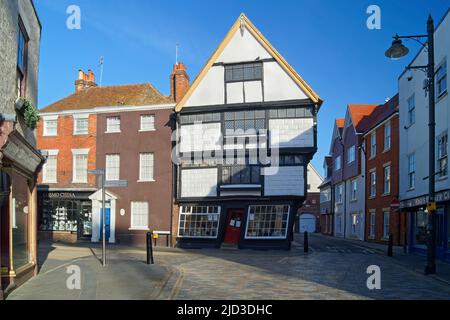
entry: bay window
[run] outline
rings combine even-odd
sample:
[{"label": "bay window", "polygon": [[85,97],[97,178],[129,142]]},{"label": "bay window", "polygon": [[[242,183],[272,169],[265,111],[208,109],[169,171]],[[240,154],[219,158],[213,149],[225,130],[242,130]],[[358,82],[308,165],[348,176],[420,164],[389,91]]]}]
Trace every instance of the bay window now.
[{"label": "bay window", "polygon": [[273,238],[284,239],[287,235],[289,216],[289,212],[290,206],[286,205],[251,205],[248,210],[248,214],[246,234],[246,239]]},{"label": "bay window", "polygon": [[182,206],[180,209],[178,237],[185,238],[217,238],[220,214],[220,207],[216,206]]}]

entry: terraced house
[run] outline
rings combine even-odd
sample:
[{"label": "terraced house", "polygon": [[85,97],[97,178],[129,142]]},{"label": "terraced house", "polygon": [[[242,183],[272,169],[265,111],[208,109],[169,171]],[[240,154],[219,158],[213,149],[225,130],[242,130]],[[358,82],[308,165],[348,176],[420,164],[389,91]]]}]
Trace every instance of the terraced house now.
[{"label": "terraced house", "polygon": [[175,65],[170,78],[171,92],[169,96],[162,95],[152,84],[139,84],[99,87],[92,72],[79,71],[74,93],[42,109],[37,138],[39,149],[47,155],[47,162],[43,168],[39,181],[39,230],[41,238],[73,242],[85,240],[95,242],[101,241],[102,194],[100,180],[89,171],[94,170],[104,170],[106,183],[106,240],[110,243],[142,244],[148,231],[157,231],[170,235],[172,205],[171,118],[176,102],[184,95],[189,87],[189,78],[182,63]]},{"label": "terraced house", "polygon": [[316,136],[317,116],[322,100],[314,91],[274,48],[246,16],[242,14],[203,68],[184,98],[176,104],[178,161],[175,166],[176,175],[175,188],[175,204],[173,229],[180,247],[218,247],[224,244],[241,248],[289,248],[296,214],[307,196],[307,167],[317,148]]}]

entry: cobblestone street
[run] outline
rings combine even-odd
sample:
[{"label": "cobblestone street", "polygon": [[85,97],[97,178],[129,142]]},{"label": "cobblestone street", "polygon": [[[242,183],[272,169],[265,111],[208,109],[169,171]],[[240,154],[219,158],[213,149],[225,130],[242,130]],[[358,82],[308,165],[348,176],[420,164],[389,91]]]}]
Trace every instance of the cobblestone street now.
[{"label": "cobblestone street", "polygon": [[[158,255],[158,260],[176,267],[180,272],[180,279],[174,289],[173,298],[178,299],[450,299],[450,286],[422,275],[393,261],[373,250],[332,238],[312,237],[311,254],[303,254],[303,247],[294,244],[292,252],[250,251],[201,250],[201,253],[193,253],[185,257],[168,253]],[[381,268],[382,290],[369,290],[366,285],[367,277],[366,270],[369,265],[377,265]]]},{"label": "cobblestone street", "polygon": [[[87,248],[67,247],[58,245],[56,249],[43,259],[43,264],[39,275],[12,293],[9,299],[177,299],[181,300],[200,299],[412,299],[450,299],[450,286],[436,279],[424,276],[405,263],[385,256],[376,250],[344,240],[320,236],[312,236],[310,240],[310,254],[304,254],[300,239],[296,239],[291,251],[259,251],[224,249],[218,250],[182,250],[174,249],[156,250],[155,255],[155,266],[146,266],[143,262],[145,258],[145,252],[134,248],[113,246],[108,249],[108,265],[106,269],[102,269],[97,259],[101,252],[99,247]],[[68,276],[64,267],[73,263],[81,267],[83,278],[81,290],[71,291],[66,288],[66,280]],[[367,277],[366,270],[369,265],[378,265],[381,269],[381,290],[369,290],[366,285]],[[413,257],[419,261],[425,261],[423,257]]]}]

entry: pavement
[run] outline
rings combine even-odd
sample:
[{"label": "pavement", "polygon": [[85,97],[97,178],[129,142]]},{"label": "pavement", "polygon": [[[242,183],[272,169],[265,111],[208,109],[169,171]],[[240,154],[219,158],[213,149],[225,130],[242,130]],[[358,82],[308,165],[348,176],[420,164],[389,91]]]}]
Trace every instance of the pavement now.
[{"label": "pavement", "polygon": [[[128,299],[191,300],[195,299],[216,300],[265,299],[288,300],[317,299],[321,300],[412,299],[450,299],[450,276],[450,265],[438,263],[438,276],[423,276],[424,257],[403,254],[400,248],[394,250],[394,258],[387,257],[383,246],[319,235],[310,236],[310,253],[303,253],[302,237],[297,235],[290,251],[263,251],[220,249],[206,249],[190,250],[157,248],[154,253],[155,265],[145,265],[145,251],[140,248],[120,246],[108,246],[107,267],[101,267],[101,246],[89,244],[68,245],[56,244],[41,244],[39,254],[40,274],[11,293],[7,299],[81,300]],[[368,275],[367,268],[374,265],[380,266],[381,274],[381,290],[370,290],[367,286]],[[71,274],[67,274],[67,268],[75,265],[81,269],[81,285],[79,289],[69,290],[67,284]]]}]

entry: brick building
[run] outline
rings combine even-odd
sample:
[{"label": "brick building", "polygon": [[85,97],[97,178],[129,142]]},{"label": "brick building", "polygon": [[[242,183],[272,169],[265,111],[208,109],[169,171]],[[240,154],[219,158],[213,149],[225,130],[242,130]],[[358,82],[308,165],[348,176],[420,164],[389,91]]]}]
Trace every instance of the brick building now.
[{"label": "brick building", "polygon": [[89,170],[100,169],[105,170],[106,188],[106,208],[107,240],[111,243],[143,243],[146,231],[153,230],[170,233],[172,205],[171,117],[176,100],[181,98],[189,87],[189,78],[183,63],[177,63],[170,77],[171,96],[164,96],[150,84],[145,84],[97,87],[93,73],[80,71],[75,82],[75,93],[41,110],[41,121],[38,127],[38,146],[48,158],[39,180],[39,228],[41,238],[74,242],[80,240],[96,242],[101,239],[102,196],[100,183],[94,175],[88,174]]},{"label": "brick building", "polygon": [[368,128],[364,136],[364,147],[366,154],[366,227],[366,241],[386,244],[390,235],[393,235],[394,244],[399,245],[404,243],[406,235],[406,214],[401,214],[397,208],[391,208],[391,204],[398,203],[399,185],[399,130],[398,95],[397,95],[385,104],[378,106],[368,119],[366,124]]},{"label": "brick building", "polygon": [[39,50],[40,46],[41,25],[32,0],[9,0],[0,2],[0,49],[1,53],[0,66],[2,77],[0,84],[0,263],[1,267],[0,298],[32,276],[37,273],[37,248],[36,221],[37,216],[36,193],[36,184],[37,176],[44,159],[36,149],[34,133],[35,121],[24,114],[34,110],[37,103]]},{"label": "brick building", "polygon": [[310,163],[307,169],[307,177],[308,181],[307,186],[307,196],[305,201],[302,206],[297,213],[297,218],[295,228],[296,232],[302,232],[306,231],[311,232],[321,232],[320,213],[320,191],[319,186],[322,184],[323,180],[322,176],[319,173]]},{"label": "brick building", "polygon": [[91,101],[97,99],[97,104],[101,104],[101,97],[97,94],[101,89],[103,94],[110,95],[104,90],[96,87],[94,74],[89,70],[88,75],[80,70],[75,85],[75,93],[40,110],[41,120],[38,125],[37,132],[37,147],[46,156],[47,160],[39,177],[38,197],[39,211],[39,235],[41,239],[63,240],[71,242],[90,237],[92,233],[91,218],[91,205],[89,196],[96,191],[96,177],[86,172],[96,168],[97,114]]}]

